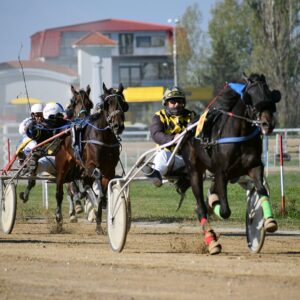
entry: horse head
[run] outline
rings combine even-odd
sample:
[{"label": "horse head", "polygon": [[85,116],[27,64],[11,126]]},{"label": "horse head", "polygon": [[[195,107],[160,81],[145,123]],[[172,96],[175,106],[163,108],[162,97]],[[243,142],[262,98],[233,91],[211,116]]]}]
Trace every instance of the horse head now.
[{"label": "horse head", "polygon": [[270,90],[268,86],[264,75],[262,74],[260,75],[255,73],[247,77],[244,73],[243,76],[247,83],[243,96],[243,99],[246,105],[250,106],[252,113],[252,118],[256,119],[260,123],[261,132],[265,135],[271,134],[275,126],[276,120],[274,114],[276,111],[276,103],[280,101],[281,97],[280,91],[276,90]]},{"label": "horse head", "polygon": [[129,107],[127,103],[123,94],[124,87],[121,82],[117,90],[112,88],[108,89],[103,82],[103,89],[104,93],[99,97],[102,99],[101,108],[104,112],[106,117],[106,121],[115,134],[121,134],[125,128],[124,124],[125,118],[125,112],[127,112]]},{"label": "horse head", "polygon": [[70,101],[70,104],[66,107],[66,112],[68,119],[81,118],[85,117],[90,114],[91,110],[93,107],[93,103],[89,97],[91,89],[89,85],[88,85],[86,89],[87,90],[81,89],[77,92],[73,86],[71,86],[71,89],[73,96]]}]

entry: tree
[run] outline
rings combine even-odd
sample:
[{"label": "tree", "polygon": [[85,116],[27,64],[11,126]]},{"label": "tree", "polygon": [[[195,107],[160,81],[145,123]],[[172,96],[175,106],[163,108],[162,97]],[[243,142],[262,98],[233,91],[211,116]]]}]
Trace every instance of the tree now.
[{"label": "tree", "polygon": [[300,59],[299,55],[300,43],[300,22],[299,18],[300,12],[300,4],[299,0],[267,0],[263,1],[257,0],[247,0],[248,5],[252,10],[256,26],[254,26],[252,32],[253,48],[251,64],[252,68],[267,75],[275,87],[281,91],[282,97],[279,107],[279,115],[280,125],[286,127],[299,127],[300,111],[300,104],[299,100],[300,92],[299,80],[300,74]]},{"label": "tree", "polygon": [[250,63],[250,54],[252,49],[252,45],[248,23],[250,22],[249,15],[249,8],[243,2],[236,0],[225,0],[222,2],[218,2],[216,6],[212,9],[212,19],[209,25],[209,35],[211,39],[211,46],[212,52],[209,61],[207,81],[213,85],[215,93],[219,92],[225,82],[235,79],[240,79],[243,72],[248,70]]},{"label": "tree", "polygon": [[197,3],[188,6],[184,13],[180,19],[180,27],[184,30],[181,30],[181,34],[178,35],[178,59],[179,81],[182,86],[196,86],[203,85],[202,73],[203,67],[205,61],[203,58],[204,49],[206,45],[206,41],[204,33],[200,26],[202,21],[202,16]]}]

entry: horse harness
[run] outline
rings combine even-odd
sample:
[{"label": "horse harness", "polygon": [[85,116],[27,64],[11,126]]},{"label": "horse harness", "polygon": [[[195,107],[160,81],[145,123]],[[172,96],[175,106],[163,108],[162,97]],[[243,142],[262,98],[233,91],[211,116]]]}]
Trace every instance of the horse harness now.
[{"label": "horse harness", "polygon": [[[221,134],[225,124],[229,118],[235,118],[243,120],[255,126],[258,126],[263,122],[259,121],[259,114],[256,109],[254,105],[249,103],[245,103],[246,107],[246,113],[249,117],[237,115],[230,111],[226,111],[222,109],[216,108],[209,108],[207,122],[206,126],[211,128],[218,118],[222,115],[226,115],[228,117],[223,119],[221,124],[218,133],[219,138],[212,140],[210,137],[211,132],[206,136],[204,135],[200,137],[194,137],[195,139],[200,140],[201,145],[205,148],[210,148],[210,147],[218,144],[233,143],[239,143],[248,141],[254,138],[260,134],[260,129],[256,127],[250,134],[246,136],[236,137],[229,137],[221,138]],[[259,84],[259,89],[264,89],[259,82],[255,82],[248,85],[240,84],[226,84],[242,97],[237,101],[243,100],[244,91],[245,93],[251,88]]]}]

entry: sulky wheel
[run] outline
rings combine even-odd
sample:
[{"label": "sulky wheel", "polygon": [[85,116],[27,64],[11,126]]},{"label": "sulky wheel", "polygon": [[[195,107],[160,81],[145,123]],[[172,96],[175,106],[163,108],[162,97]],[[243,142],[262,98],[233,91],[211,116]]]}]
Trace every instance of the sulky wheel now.
[{"label": "sulky wheel", "polygon": [[264,222],[263,212],[257,191],[254,186],[252,189],[247,191],[247,199],[246,222],[246,232],[248,247],[250,251],[255,253],[259,253],[263,246],[264,241],[265,237]]},{"label": "sulky wheel", "polygon": [[16,215],[16,210],[17,204],[16,199],[16,187],[14,183],[9,183],[6,187],[2,195],[1,204],[1,221],[2,231],[6,234],[10,234],[12,231],[15,223]]},{"label": "sulky wheel", "polygon": [[107,215],[107,229],[110,245],[113,251],[117,252],[121,252],[124,247],[128,230],[128,222],[126,196],[124,192],[120,193],[121,189],[121,185],[117,181],[112,187],[111,191],[108,192]]}]

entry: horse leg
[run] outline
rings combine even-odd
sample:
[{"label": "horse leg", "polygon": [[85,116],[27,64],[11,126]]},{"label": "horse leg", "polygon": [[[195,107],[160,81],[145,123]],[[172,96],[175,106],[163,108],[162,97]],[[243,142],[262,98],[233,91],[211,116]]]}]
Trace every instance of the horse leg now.
[{"label": "horse leg", "polygon": [[101,192],[99,195],[100,200],[98,206],[96,213],[96,233],[98,234],[102,234],[103,232],[103,230],[101,226],[102,218],[102,210],[106,208],[107,204],[107,187],[110,179],[106,177],[103,176],[101,179],[100,184],[101,182]]},{"label": "horse leg", "polygon": [[75,210],[76,214],[79,214],[83,212],[83,208],[80,200],[82,196],[78,186],[77,185],[75,181],[73,181],[69,184],[71,195],[72,193],[73,202],[75,202]]},{"label": "horse leg", "polygon": [[197,216],[203,231],[205,245],[208,247],[208,250],[211,255],[218,254],[220,253],[222,248],[220,243],[217,241],[217,237],[209,222],[207,218],[207,209],[204,201],[203,192],[203,174],[195,170],[189,174],[191,174],[191,184],[193,192],[197,202],[196,211]]},{"label": "horse leg", "polygon": [[215,181],[213,184],[213,189],[211,189],[215,192],[211,195],[213,195],[213,199],[211,199],[211,206],[215,214],[220,217],[224,219],[228,219],[231,215],[231,211],[229,207],[227,195],[227,187],[228,181],[225,175],[222,171],[217,171],[215,175]]},{"label": "horse leg", "polygon": [[62,226],[63,217],[62,214],[61,205],[62,207],[63,193],[63,178],[61,173],[58,173],[56,180],[56,199],[57,205],[55,213],[55,216],[57,224]]},{"label": "horse leg", "polygon": [[19,195],[20,199],[25,203],[28,201],[29,195],[30,192],[33,187],[35,186],[36,182],[35,180],[31,179],[29,179],[28,182],[27,186],[24,192],[20,192]]},{"label": "horse leg", "polygon": [[69,212],[70,222],[72,223],[76,223],[77,221],[77,217],[76,217],[74,201],[72,191],[70,184],[68,184],[67,187],[67,199],[69,203]]},{"label": "horse leg", "polygon": [[269,194],[263,183],[263,178],[264,170],[263,166],[259,166],[250,170],[249,175],[252,178],[258,194],[259,196],[259,200],[261,204],[263,210],[264,220],[264,226],[266,231],[272,233],[278,230],[278,226],[276,221],[273,217],[272,211],[269,199]]},{"label": "horse leg", "polygon": [[218,196],[215,182],[215,178],[214,176],[211,180],[211,185],[207,193],[206,204],[206,205],[208,212],[209,215],[216,214],[217,216],[220,210],[220,205],[219,196]]}]

